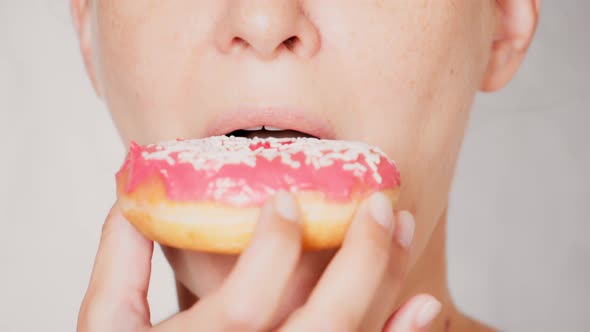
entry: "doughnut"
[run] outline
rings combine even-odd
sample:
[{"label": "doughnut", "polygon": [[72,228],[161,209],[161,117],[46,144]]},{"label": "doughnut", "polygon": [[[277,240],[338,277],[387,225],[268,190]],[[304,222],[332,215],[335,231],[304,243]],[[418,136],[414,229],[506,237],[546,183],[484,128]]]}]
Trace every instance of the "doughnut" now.
[{"label": "doughnut", "polygon": [[124,163],[116,175],[118,203],[124,216],[146,237],[166,246],[214,253],[237,254],[246,248],[252,236],[263,203],[280,189],[293,193],[299,209],[303,229],[302,246],[306,251],[336,248],[341,244],[354,214],[362,199],[376,191],[383,192],[396,204],[400,186],[400,175],[396,164],[379,149],[360,142],[329,140],[305,137],[293,138],[252,138],[228,136],[214,136],[201,139],[181,139],[140,146],[132,141]]}]

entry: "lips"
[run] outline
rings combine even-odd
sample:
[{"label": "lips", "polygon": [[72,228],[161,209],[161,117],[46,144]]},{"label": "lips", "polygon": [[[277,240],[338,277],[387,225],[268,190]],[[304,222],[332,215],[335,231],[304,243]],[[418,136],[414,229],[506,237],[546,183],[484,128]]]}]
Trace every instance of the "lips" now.
[{"label": "lips", "polygon": [[315,114],[308,112],[290,109],[267,108],[265,109],[243,109],[222,113],[215,117],[207,128],[206,132],[206,136],[230,135],[246,137],[314,137],[324,139],[335,139],[334,131],[328,122]]}]

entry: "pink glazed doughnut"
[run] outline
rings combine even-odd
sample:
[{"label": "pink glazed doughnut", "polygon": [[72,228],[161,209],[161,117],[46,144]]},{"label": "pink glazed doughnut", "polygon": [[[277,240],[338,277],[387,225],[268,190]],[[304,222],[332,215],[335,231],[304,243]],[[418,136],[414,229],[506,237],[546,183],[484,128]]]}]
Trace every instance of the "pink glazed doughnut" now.
[{"label": "pink glazed doughnut", "polygon": [[396,204],[400,186],[400,176],[397,166],[380,149],[358,142],[323,140],[312,138],[255,138],[215,136],[202,139],[180,140],[142,146],[132,143],[124,164],[116,175],[118,201],[124,215],[142,234],[155,241],[171,247],[209,252],[233,254],[242,252],[250,241],[263,203],[280,189],[293,193],[299,207],[303,225],[303,248],[308,251],[337,247],[341,244],[356,209],[363,198],[376,191],[384,192]]}]

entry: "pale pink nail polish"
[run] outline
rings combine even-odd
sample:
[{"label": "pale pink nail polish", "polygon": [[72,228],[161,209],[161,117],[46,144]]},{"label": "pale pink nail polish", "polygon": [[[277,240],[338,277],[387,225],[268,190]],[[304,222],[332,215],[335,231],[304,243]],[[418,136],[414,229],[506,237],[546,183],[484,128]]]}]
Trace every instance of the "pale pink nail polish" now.
[{"label": "pale pink nail polish", "polygon": [[394,228],[394,216],[393,211],[392,204],[385,194],[381,193],[375,193],[370,196],[368,204],[370,214],[374,220],[390,232],[393,232]]},{"label": "pale pink nail polish", "polygon": [[410,212],[406,211],[400,211],[398,219],[398,231],[396,235],[396,240],[403,248],[408,249],[412,242],[414,236],[415,226],[415,221],[413,216]]},{"label": "pale pink nail polish", "polygon": [[442,308],[441,303],[437,300],[433,298],[429,298],[420,308],[415,318],[415,323],[416,327],[421,328],[427,327],[436,317],[440,312]]},{"label": "pale pink nail polish", "polygon": [[275,209],[277,213],[283,218],[288,221],[296,222],[298,219],[297,206],[295,201],[292,195],[286,192],[281,190],[276,194],[274,202]]}]

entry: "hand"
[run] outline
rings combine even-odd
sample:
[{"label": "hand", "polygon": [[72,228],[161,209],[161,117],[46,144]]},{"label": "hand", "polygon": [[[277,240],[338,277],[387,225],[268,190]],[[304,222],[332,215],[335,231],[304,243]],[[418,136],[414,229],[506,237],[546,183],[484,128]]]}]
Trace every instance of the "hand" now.
[{"label": "hand", "polygon": [[[409,246],[413,236],[414,220],[410,213],[400,212],[395,218],[389,201],[381,194],[374,194],[362,204],[358,211],[342,246],[328,266],[305,304],[276,326],[276,309],[301,254],[301,228],[296,205],[291,195],[281,191],[264,205],[252,242],[238,260],[233,270],[220,288],[188,309],[154,326],[150,322],[150,312],[147,300],[153,244],[136,231],[124,218],[115,205],[106,220],[88,289],[81,306],[78,321],[78,332],[109,331],[154,332],[177,331],[264,331],[275,329],[282,332],[299,331],[356,331],[367,326],[383,326],[385,322],[367,322],[370,312],[379,312],[374,308],[380,287],[389,285],[387,298],[396,300],[405,276]],[[440,310],[440,303],[428,295],[417,295],[400,308],[385,325],[384,332],[424,332]]]}]

